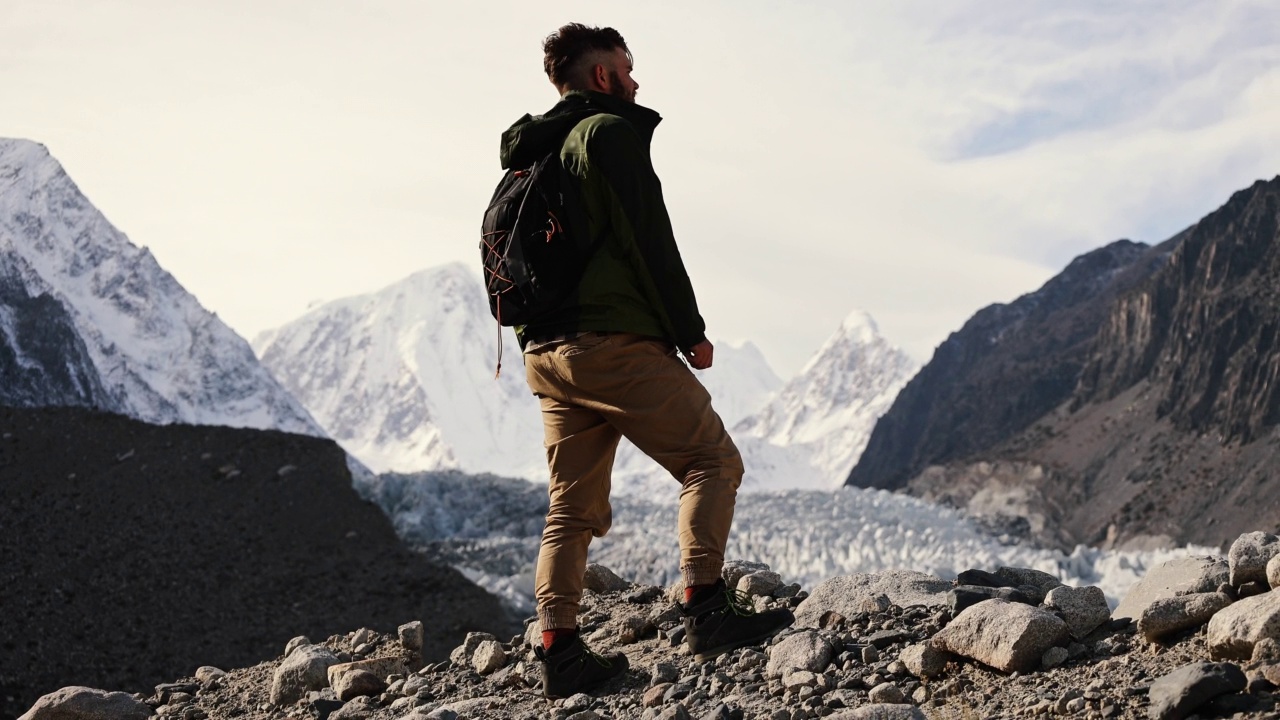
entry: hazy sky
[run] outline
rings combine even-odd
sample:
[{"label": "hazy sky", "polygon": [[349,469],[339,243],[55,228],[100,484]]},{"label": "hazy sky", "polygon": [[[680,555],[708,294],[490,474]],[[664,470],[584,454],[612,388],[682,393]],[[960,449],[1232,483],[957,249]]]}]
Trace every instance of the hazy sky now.
[{"label": "hazy sky", "polygon": [[793,373],[854,308],[870,311],[887,337],[921,359],[979,308],[1032,291],[1076,255],[1121,237],[1157,243],[1219,206],[1232,192],[1280,171],[1280,2],[887,1],[883,2],[474,2],[311,0],[3,0],[0,4],[0,134],[45,143],[92,201],[136,243],[148,247],[188,290],[247,338],[299,316],[311,302],[372,291],[422,268],[458,260],[477,267],[479,218],[499,177],[498,135],[522,113],[547,111],[557,98],[541,69],[540,39],[566,21],[615,26],[632,46],[640,101],[665,115],[652,148],[679,242],[713,338],[754,341],[783,376]]}]

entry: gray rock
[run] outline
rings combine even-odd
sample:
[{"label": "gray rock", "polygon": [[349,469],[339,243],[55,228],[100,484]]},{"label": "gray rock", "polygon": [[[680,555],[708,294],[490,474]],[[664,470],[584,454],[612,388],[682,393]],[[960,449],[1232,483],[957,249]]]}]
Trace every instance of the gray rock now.
[{"label": "gray rock", "polygon": [[349,701],[329,716],[329,720],[364,720],[377,711],[379,707],[376,700],[367,696],[358,696]]},{"label": "gray rock", "polygon": [[339,663],[337,656],[326,647],[315,645],[302,645],[293,650],[281,663],[275,671],[269,696],[271,704],[277,706],[289,705],[306,696],[307,691],[323,689],[329,685],[328,668]]},{"label": "gray rock", "polygon": [[[450,654],[449,659],[455,666],[470,667],[472,657],[478,647],[485,641],[497,641],[496,637],[489,633],[477,632],[469,632],[464,640],[463,644],[455,648]],[[539,632],[538,641],[541,644],[541,636]]]},{"label": "gray rock", "polygon": [[782,680],[783,687],[787,690],[793,692],[797,692],[804,687],[816,687],[818,680],[818,675],[813,672],[805,670],[799,670],[785,674]]},{"label": "gray rock", "polygon": [[841,710],[826,716],[827,720],[926,720],[926,717],[920,709],[912,705],[906,704],[867,704],[853,709]]},{"label": "gray rock", "polygon": [[722,571],[722,576],[728,587],[734,588],[742,577],[757,572],[767,572],[771,570],[770,566],[764,563],[741,560],[732,560],[724,563]]},{"label": "gray rock", "polygon": [[433,684],[428,679],[420,675],[413,674],[406,679],[401,689],[402,694],[409,696],[413,696],[417,694],[419,690],[425,687],[429,687]]},{"label": "gray rock", "polygon": [[766,677],[779,678],[798,670],[806,670],[817,673],[822,672],[829,664],[834,654],[834,648],[826,638],[814,631],[800,631],[787,636],[772,647],[765,673]]},{"label": "gray rock", "polygon": [[355,670],[338,676],[332,687],[339,700],[346,702],[358,697],[378,695],[388,688],[383,679],[367,670]]},{"label": "gray rock", "polygon": [[877,595],[884,595],[901,608],[916,604],[943,608],[947,603],[947,594],[951,589],[951,583],[931,575],[912,571],[892,570],[885,572],[834,577],[822,582],[796,609],[796,626],[817,627],[823,615],[828,612],[834,612],[848,618],[858,615],[869,601],[873,601]]},{"label": "gray rock", "polygon": [[1275,589],[1280,587],[1280,553],[1269,560],[1266,569],[1266,580],[1270,588]]},{"label": "gray rock", "polygon": [[1230,575],[1229,583],[1236,587],[1252,582],[1267,582],[1267,566],[1270,560],[1280,552],[1280,537],[1264,532],[1251,532],[1240,535],[1233,543],[1228,554],[1228,560]]},{"label": "gray rock", "polygon": [[1207,642],[1211,657],[1218,658],[1247,659],[1251,657],[1255,643],[1265,638],[1280,639],[1280,593],[1270,592],[1264,594],[1240,600],[1215,614],[1208,622],[1207,633]]},{"label": "gray rock", "polygon": [[397,632],[400,643],[404,648],[413,652],[420,652],[423,646],[425,635],[425,629],[422,621],[412,621],[398,627]]},{"label": "gray rock", "polygon": [[953,618],[958,615],[966,609],[980,602],[991,599],[998,599],[1032,605],[1038,605],[1041,600],[1034,600],[1030,596],[1016,588],[1004,587],[991,587],[962,585],[954,588],[947,594],[947,604]]},{"label": "gray rock", "polygon": [[43,696],[18,720],[142,720],[151,716],[151,708],[128,694],[121,692],[112,692],[80,686],[68,686]]},{"label": "gray rock", "polygon": [[1197,627],[1209,621],[1215,614],[1229,606],[1232,602],[1231,597],[1219,592],[1197,593],[1157,599],[1144,610],[1137,624],[1138,631],[1149,640],[1155,641],[1165,636],[1184,630]]},{"label": "gray rock", "polygon": [[1223,558],[1209,556],[1187,556],[1165,562],[1148,571],[1129,591],[1112,613],[1112,618],[1141,618],[1144,610],[1157,599],[1192,593],[1214,592],[1229,580],[1229,566]]},{"label": "gray rock", "polygon": [[206,685],[225,677],[227,673],[221,669],[211,666],[201,666],[195,671],[194,676],[199,682]]},{"label": "gray rock", "polygon": [[654,664],[651,673],[651,685],[654,686],[665,683],[675,683],[679,678],[679,670],[676,665],[669,663],[659,662]]},{"label": "gray rock", "polygon": [[1270,638],[1265,638],[1255,643],[1251,657],[1252,662],[1261,664],[1264,663],[1273,663],[1280,662],[1280,642]]},{"label": "gray rock", "polygon": [[657,716],[657,720],[692,720],[688,710],[682,705],[677,703],[665,709]]},{"label": "gray rock", "polygon": [[942,674],[950,656],[944,652],[927,643],[909,646],[900,654],[900,659],[910,674],[919,678],[935,678]]},{"label": "gray rock", "polygon": [[1048,591],[1045,598],[1045,607],[1055,611],[1063,618],[1073,638],[1082,639],[1111,618],[1111,611],[1103,591],[1099,587],[1089,586],[1076,588],[1065,586],[1061,586]]},{"label": "gray rock", "polygon": [[472,665],[478,675],[485,676],[491,674],[505,666],[508,660],[507,655],[500,643],[495,640],[487,640],[480,643],[472,655]]},{"label": "gray rock", "polygon": [[300,647],[311,645],[311,641],[305,636],[298,636],[291,639],[286,645],[283,656],[287,657],[296,649]]},{"label": "gray rock", "polygon": [[609,568],[599,564],[592,563],[587,565],[584,577],[584,588],[600,593],[621,591],[629,589],[631,584],[620,577]]},{"label": "gray rock", "polygon": [[362,645],[368,644],[376,641],[378,637],[378,633],[372,629],[365,627],[356,631],[351,638],[353,647],[358,647]]},{"label": "gray rock", "polygon": [[969,608],[933,637],[932,643],[940,649],[979,661],[1004,672],[1029,671],[1038,667],[1045,652],[1051,647],[1065,643],[1070,635],[1066,623],[1052,612],[1026,605],[996,599],[986,601]]},{"label": "gray rock", "polygon": [[869,698],[873,704],[901,704],[906,699],[904,693],[895,684],[888,682],[883,682],[872,688],[869,692]]},{"label": "gray rock", "polygon": [[750,596],[769,596],[783,584],[780,574],[770,571],[757,571],[741,577],[736,584],[736,589]]},{"label": "gray rock", "polygon": [[589,710],[582,710],[567,717],[566,720],[601,720],[601,716],[593,710],[587,709]]},{"label": "gray rock", "polygon": [[1042,596],[1047,594],[1053,589],[1064,586],[1060,579],[1055,576],[1045,572],[1028,568],[1000,567],[995,571],[994,575],[1014,587],[1023,586],[1031,586],[1039,590]]},{"label": "gray rock", "polygon": [[425,717],[429,720],[457,720],[458,716],[458,713],[451,709],[446,707],[440,707],[428,713]]},{"label": "gray rock", "polygon": [[1069,657],[1068,649],[1055,646],[1046,650],[1041,659],[1041,664],[1044,669],[1052,669],[1061,666]]},{"label": "gray rock", "polygon": [[1195,710],[1219,695],[1242,691],[1246,686],[1247,680],[1240,668],[1230,663],[1197,663],[1184,666],[1156,680],[1152,685],[1149,692],[1150,701],[1149,716],[1152,720],[1180,720],[1193,714]]}]

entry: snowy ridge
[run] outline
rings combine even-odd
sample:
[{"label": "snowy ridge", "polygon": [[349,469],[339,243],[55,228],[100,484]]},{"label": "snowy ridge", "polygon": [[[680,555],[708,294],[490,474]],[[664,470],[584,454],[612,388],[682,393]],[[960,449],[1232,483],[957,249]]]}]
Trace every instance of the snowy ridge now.
[{"label": "snowy ridge", "polygon": [[745,489],[834,488],[842,485],[867,443],[877,419],[887,411],[900,390],[917,370],[919,365],[899,349],[889,344],[880,334],[874,320],[863,311],[853,311],[796,376],[785,385],[762,410],[733,427],[750,471],[744,481]]},{"label": "snowy ridge", "polygon": [[[502,374],[495,380],[498,326],[490,315],[481,280],[465,265],[456,263],[422,271],[374,293],[341,299],[318,306],[291,323],[259,335],[253,342],[264,364],[308,408],[333,439],[376,472],[458,469],[545,481],[547,475],[540,410],[525,381],[520,349],[511,330],[503,330]],[[781,383],[753,344],[718,343],[716,367],[697,375],[715,398],[715,406],[728,425],[760,407]],[[625,442],[619,452],[619,475],[633,474],[672,481],[659,466]]]},{"label": "snowy ridge", "polygon": [[[985,533],[956,511],[903,495],[845,487],[829,491],[796,491],[740,495],[726,557],[767,563],[787,580],[811,588],[829,577],[891,569],[912,569],[949,579],[968,568],[992,570],[1003,565],[1035,568],[1052,574],[1071,585],[1100,585],[1113,605],[1150,568],[1173,557],[1189,553],[1216,554],[1211,548],[1133,552],[1102,551],[1079,546],[1070,554],[1004,542]],[[525,613],[532,609],[532,571],[547,498],[507,479],[449,473],[377,477],[369,495],[391,518],[400,536],[457,566],[469,576]],[[592,543],[590,561],[604,564],[627,579],[666,586],[679,578],[675,505],[629,496],[615,496],[613,530]]]},{"label": "snowy ridge", "polygon": [[258,362],[249,345],[190,295],[159,265],[149,251],[136,247],[87,200],[44,146],[24,140],[0,139],[0,254],[21,259],[13,264],[29,296],[48,295],[64,305],[88,351],[112,410],[152,423],[187,423],[277,429],[314,435],[324,434],[305,411]]}]

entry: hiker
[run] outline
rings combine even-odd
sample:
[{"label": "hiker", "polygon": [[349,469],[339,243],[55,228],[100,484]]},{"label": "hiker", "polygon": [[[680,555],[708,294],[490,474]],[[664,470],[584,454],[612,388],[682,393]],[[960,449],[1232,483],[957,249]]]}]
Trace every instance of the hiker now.
[{"label": "hiker", "polygon": [[632,56],[617,30],[568,23],[544,40],[544,68],[562,98],[545,116],[523,118],[502,135],[501,156],[503,168],[519,168],[549,154],[557,153],[584,224],[573,230],[590,238],[591,252],[576,286],[557,307],[516,328],[523,349],[528,384],[541,404],[550,477],[550,503],[536,568],[536,596],[542,633],[543,691],[547,697],[566,697],[624,674],[628,666],[625,654],[598,655],[587,648],[577,627],[589,543],[609,531],[611,470],[619,440],[623,435],[680,481],[678,533],[686,601],[681,604],[690,652],[701,662],[742,646],[761,643],[795,620],[786,609],[755,613],[747,598],[724,584],[721,569],[743,467],[739,453],[712,405],[710,395],[681,359],[699,371],[712,367],[714,352],[676,244],[659,182],[650,160],[649,143],[661,116],[634,102],[639,85],[632,77]]}]

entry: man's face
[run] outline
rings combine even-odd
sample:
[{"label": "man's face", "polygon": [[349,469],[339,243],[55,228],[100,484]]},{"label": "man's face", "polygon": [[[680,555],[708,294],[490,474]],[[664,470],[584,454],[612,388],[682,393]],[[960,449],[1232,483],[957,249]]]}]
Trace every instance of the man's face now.
[{"label": "man's face", "polygon": [[608,94],[623,100],[634,103],[639,84],[631,76],[633,65],[622,48],[615,48],[608,57],[608,61],[605,65],[609,79]]}]

